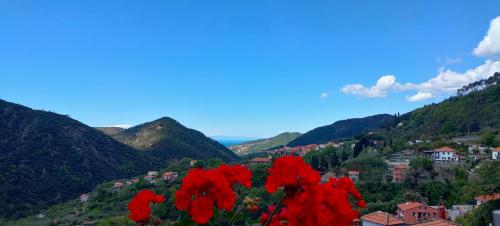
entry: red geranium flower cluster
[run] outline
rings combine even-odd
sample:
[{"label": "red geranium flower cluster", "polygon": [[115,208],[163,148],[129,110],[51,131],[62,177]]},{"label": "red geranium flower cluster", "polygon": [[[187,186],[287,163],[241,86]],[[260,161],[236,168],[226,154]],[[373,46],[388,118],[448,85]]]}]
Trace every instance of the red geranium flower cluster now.
[{"label": "red geranium flower cluster", "polygon": [[[319,173],[315,171],[299,157],[288,156],[277,159],[270,170],[270,174],[266,183],[267,190],[272,193],[281,187],[284,189],[283,203],[286,208],[287,225],[315,226],[316,225],[330,225],[339,226],[348,225],[358,216],[358,212],[354,210],[349,201],[350,196],[356,198],[358,207],[364,207],[365,205],[359,193],[352,182],[349,178],[331,179],[328,183],[320,184],[320,180]],[[280,221],[283,226],[283,218]]]},{"label": "red geranium flower cluster", "polygon": [[165,201],[165,198],[161,195],[156,195],[153,191],[149,190],[141,190],[128,204],[128,208],[130,212],[129,218],[133,221],[140,223],[144,223],[149,220],[151,210],[150,203],[160,203]]},{"label": "red geranium flower cluster", "polygon": [[219,168],[205,170],[196,168],[189,170],[187,175],[183,180],[180,190],[175,193],[175,204],[178,210],[186,210],[196,223],[203,224],[207,223],[214,214],[214,208],[216,204],[219,209],[223,209],[228,213],[235,205],[236,197],[232,189],[233,184],[239,183],[248,188],[251,186],[251,173],[247,168],[240,166],[221,165]]}]

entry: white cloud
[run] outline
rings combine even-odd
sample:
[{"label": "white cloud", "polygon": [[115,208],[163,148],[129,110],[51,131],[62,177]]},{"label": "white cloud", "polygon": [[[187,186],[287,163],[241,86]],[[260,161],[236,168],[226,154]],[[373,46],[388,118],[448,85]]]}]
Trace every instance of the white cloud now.
[{"label": "white cloud", "polygon": [[487,34],[474,50],[473,52],[476,56],[489,57],[500,57],[500,16],[498,16],[491,21]]},{"label": "white cloud", "polygon": [[341,91],[345,93],[363,97],[367,97],[371,98],[378,97],[384,97],[386,96],[388,91],[394,86],[396,79],[396,77],[392,75],[384,75],[377,80],[376,84],[370,87],[365,87],[361,84],[350,84],[343,87]]},{"label": "white cloud", "polygon": [[133,126],[129,124],[118,124],[116,125],[111,125],[108,127],[117,127],[127,129]]},{"label": "white cloud", "polygon": [[[360,84],[350,84],[343,87],[342,92],[364,97],[385,97],[390,92],[415,91],[418,93],[406,97],[406,100],[410,102],[422,101],[439,96],[448,96],[454,94],[456,90],[470,83],[493,76],[494,72],[500,72],[500,60],[495,58],[500,58],[500,16],[492,20],[487,34],[474,50],[475,55],[489,58],[485,63],[461,73],[442,67],[438,69],[438,74],[426,81],[421,83],[400,83],[396,82],[396,77],[392,75],[385,75],[380,78],[375,85],[368,88]],[[436,60],[444,65],[456,64],[462,62],[462,58],[444,58],[440,57]]]},{"label": "white cloud", "polygon": [[324,99],[329,97],[330,95],[330,93],[326,92],[324,92],[320,94],[320,98]]},{"label": "white cloud", "polygon": [[463,61],[464,60],[460,57],[438,57],[437,59],[437,63],[444,66],[449,65],[457,64],[461,64]]},{"label": "white cloud", "polygon": [[431,93],[427,92],[418,91],[417,94],[414,95],[409,97],[406,97],[406,100],[409,102],[414,102],[421,101],[429,99],[433,97]]}]

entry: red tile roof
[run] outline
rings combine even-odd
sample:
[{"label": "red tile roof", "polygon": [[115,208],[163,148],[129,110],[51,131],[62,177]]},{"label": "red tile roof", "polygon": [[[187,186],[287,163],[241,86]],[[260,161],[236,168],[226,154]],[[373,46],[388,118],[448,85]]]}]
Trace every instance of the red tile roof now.
[{"label": "red tile roof", "polygon": [[411,225],[414,226],[458,226],[458,224],[455,224],[451,222],[441,219],[436,219],[438,220],[434,220],[423,223]]},{"label": "red tile roof", "polygon": [[256,158],[251,159],[250,162],[255,162],[268,163],[270,160],[267,158],[256,157]]},{"label": "red tile roof", "polygon": [[425,205],[419,202],[405,202],[407,203],[400,204],[399,203],[398,208],[404,211],[418,207],[423,205]]},{"label": "red tile roof", "polygon": [[496,147],[496,148],[491,151],[495,152],[500,152],[500,147]]},{"label": "red tile roof", "polygon": [[453,149],[448,147],[442,147],[436,150],[434,151],[441,152],[457,152]]},{"label": "red tile roof", "polygon": [[351,171],[348,171],[348,174],[358,174],[361,172],[357,171],[353,171],[355,170]]},{"label": "red tile roof", "polygon": [[492,200],[500,199],[500,193],[497,194],[487,195],[476,196],[475,199],[476,200],[483,202],[489,201]]},{"label": "red tile roof", "polygon": [[377,211],[379,212],[374,212],[363,216],[360,218],[364,221],[366,221],[378,224],[385,225],[395,225],[404,224],[404,221],[403,221],[395,216],[387,213],[385,212]]}]

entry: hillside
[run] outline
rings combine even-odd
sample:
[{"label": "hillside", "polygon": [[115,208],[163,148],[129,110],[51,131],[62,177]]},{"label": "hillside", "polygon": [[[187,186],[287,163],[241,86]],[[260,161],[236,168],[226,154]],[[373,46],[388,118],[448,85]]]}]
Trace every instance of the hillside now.
[{"label": "hillside", "polygon": [[265,139],[260,139],[243,143],[239,145],[232,146],[231,149],[241,155],[253,153],[270,149],[276,147],[285,145],[303,134],[296,132],[285,132],[273,137]]},{"label": "hillside", "polygon": [[112,136],[117,134],[121,132],[126,129],[119,127],[93,127],[96,129],[104,133],[109,136]]},{"label": "hillside", "polygon": [[306,133],[292,141],[287,146],[297,146],[311,144],[319,144],[328,142],[333,140],[340,139],[350,138],[363,133],[379,129],[380,127],[384,127],[394,124],[395,117],[391,115],[387,114],[381,114],[363,118],[359,118],[349,119],[338,121],[330,125],[325,126],[316,128]]},{"label": "hillside", "polygon": [[188,128],[171,118],[164,117],[154,121],[135,126],[125,130],[113,136],[117,140],[123,143],[131,146],[139,150],[145,151],[150,155],[165,161],[172,158],[176,158],[189,157],[198,159],[219,158],[225,161],[234,161],[240,159],[237,155],[223,145],[212,139],[207,137],[199,131]]},{"label": "hillside", "polygon": [[0,100],[0,217],[11,219],[35,213],[39,210],[75,197],[94,188],[97,184],[114,179],[136,175],[141,173],[153,166],[144,155],[96,130],[66,116],[44,111],[35,110],[16,104]]},{"label": "hillside", "polygon": [[[400,117],[403,123],[402,127],[394,128],[391,132],[394,134],[399,134],[405,137],[417,138],[421,137],[437,135],[452,135],[462,133],[477,132],[483,130],[499,130],[500,126],[500,83],[492,83],[485,87],[482,81],[473,84],[478,84],[481,88],[474,87],[470,85],[463,87],[471,90],[464,95],[463,91],[459,91],[459,95],[447,99],[440,103],[428,105],[405,114]],[[495,73],[495,76],[483,81],[500,80],[500,73]]]}]

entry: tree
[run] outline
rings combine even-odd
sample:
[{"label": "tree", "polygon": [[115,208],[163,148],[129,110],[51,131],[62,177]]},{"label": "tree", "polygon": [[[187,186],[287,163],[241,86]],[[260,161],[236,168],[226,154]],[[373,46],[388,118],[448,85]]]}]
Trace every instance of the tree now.
[{"label": "tree", "polygon": [[316,170],[320,170],[319,161],[319,156],[315,154],[311,156],[311,162],[310,164],[312,168]]},{"label": "tree", "polygon": [[496,137],[496,134],[495,134],[491,132],[487,132],[487,133],[482,134],[480,138],[480,142],[485,145],[488,146],[493,147],[500,146],[500,143]]},{"label": "tree", "polygon": [[339,158],[336,153],[336,151],[333,151],[330,157],[330,167],[333,168],[337,167],[339,164]]}]

